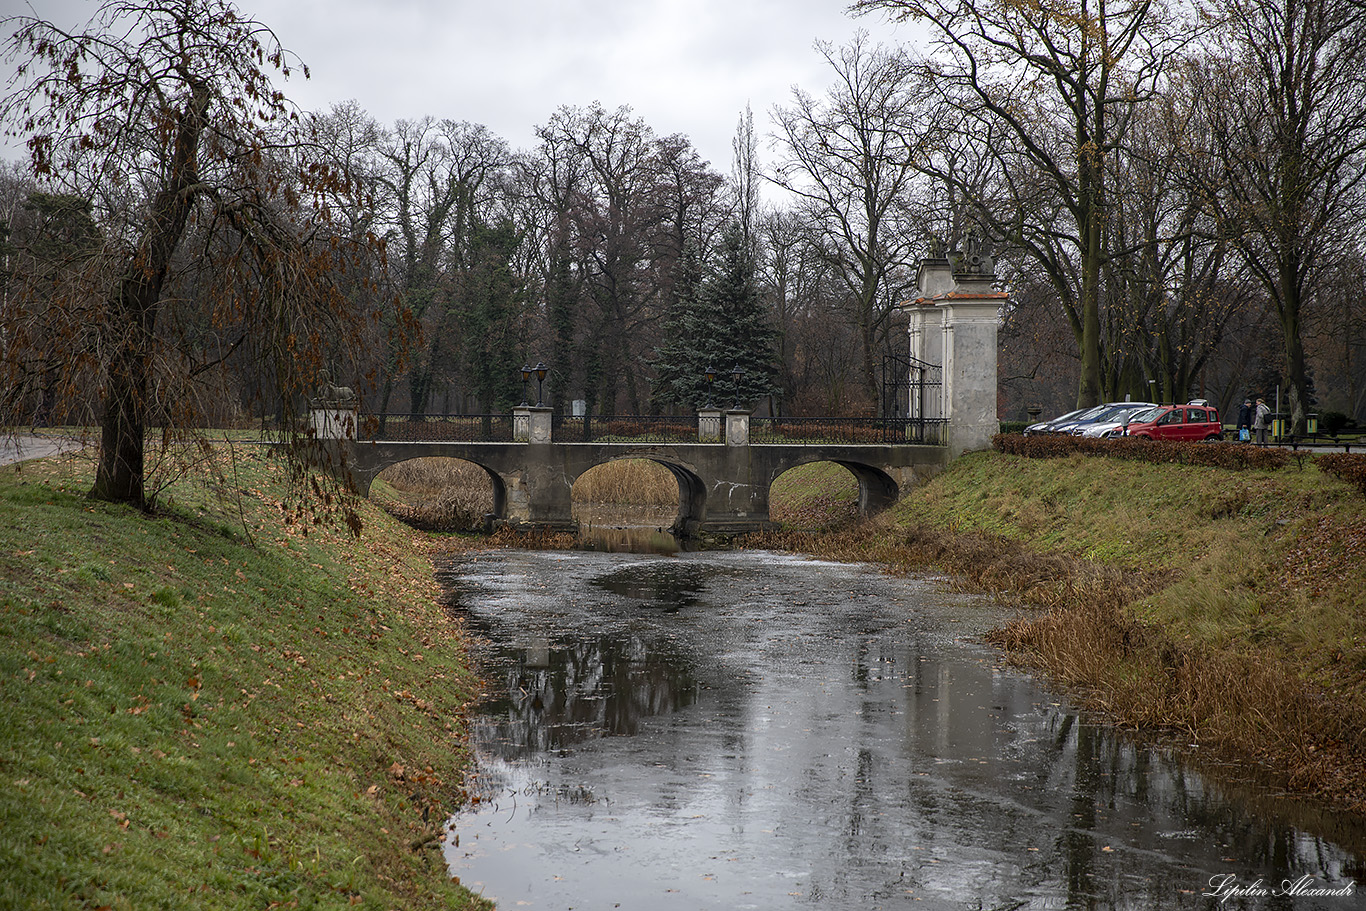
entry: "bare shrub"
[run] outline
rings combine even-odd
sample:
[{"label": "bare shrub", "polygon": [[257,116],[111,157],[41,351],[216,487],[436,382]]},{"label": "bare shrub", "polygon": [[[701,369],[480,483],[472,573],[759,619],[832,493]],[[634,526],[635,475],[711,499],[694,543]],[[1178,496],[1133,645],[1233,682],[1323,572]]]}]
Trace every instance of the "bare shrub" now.
[{"label": "bare shrub", "polygon": [[1333,475],[1346,482],[1355,486],[1362,494],[1366,496],[1366,455],[1338,453],[1328,453],[1316,457],[1315,464],[1324,472]]},{"label": "bare shrub", "polygon": [[1278,469],[1286,466],[1292,457],[1288,451],[1277,447],[1258,447],[1240,443],[1224,442],[1190,442],[1126,437],[1113,440],[1090,439],[1063,434],[1026,435],[1018,434],[997,434],[992,441],[993,448],[1003,453],[1031,458],[1066,458],[1075,453],[1105,456],[1116,459],[1213,467],[1235,470],[1256,469]]}]

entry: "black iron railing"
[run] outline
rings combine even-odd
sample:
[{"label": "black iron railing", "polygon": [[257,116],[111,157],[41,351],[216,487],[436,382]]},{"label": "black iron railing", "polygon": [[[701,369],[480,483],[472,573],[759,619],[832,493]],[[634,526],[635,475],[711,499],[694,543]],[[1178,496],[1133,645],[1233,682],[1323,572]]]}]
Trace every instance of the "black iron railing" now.
[{"label": "black iron railing", "polygon": [[369,415],[361,420],[361,438],[366,440],[402,442],[511,442],[513,438],[513,418],[511,414],[466,415],[434,414],[391,414],[383,416]]},{"label": "black iron railing", "polygon": [[936,445],[944,442],[944,428],[947,422],[941,419],[897,418],[834,418],[816,417],[808,418],[775,417],[771,418],[750,418],[750,443],[761,444],[840,443],[847,444],[917,444]]},{"label": "black iron railing", "polygon": [[[819,444],[938,445],[944,443],[946,420],[922,418],[750,417],[749,440],[752,444]],[[390,414],[386,416],[368,415],[360,419],[361,440],[400,442],[510,442],[514,440],[514,417],[510,414],[458,415]],[[552,420],[552,441],[566,443],[699,443],[698,417],[694,416],[555,416]],[[708,442],[724,441],[725,417],[721,418],[719,429],[721,436]]]},{"label": "black iron railing", "polygon": [[552,424],[552,439],[559,442],[698,443],[698,420],[696,416],[562,416],[556,415]]}]

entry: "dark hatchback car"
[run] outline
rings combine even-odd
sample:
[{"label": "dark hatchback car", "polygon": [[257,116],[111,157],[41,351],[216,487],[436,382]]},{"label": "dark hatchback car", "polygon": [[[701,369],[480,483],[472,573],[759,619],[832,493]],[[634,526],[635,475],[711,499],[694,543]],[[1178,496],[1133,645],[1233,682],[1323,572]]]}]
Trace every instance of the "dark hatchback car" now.
[{"label": "dark hatchback car", "polygon": [[1153,409],[1147,414],[1137,416],[1127,427],[1126,436],[1161,440],[1196,441],[1214,441],[1223,439],[1223,428],[1216,409],[1211,405],[1183,405],[1161,406]]}]

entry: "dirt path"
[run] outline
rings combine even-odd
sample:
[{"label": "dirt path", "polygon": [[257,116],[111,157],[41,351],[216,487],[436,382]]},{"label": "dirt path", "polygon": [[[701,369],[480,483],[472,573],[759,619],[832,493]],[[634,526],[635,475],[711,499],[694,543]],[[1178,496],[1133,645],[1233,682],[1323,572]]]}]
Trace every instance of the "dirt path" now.
[{"label": "dirt path", "polygon": [[82,443],[77,439],[36,437],[24,435],[0,436],[0,465],[4,465],[33,459],[46,457],[81,447]]}]

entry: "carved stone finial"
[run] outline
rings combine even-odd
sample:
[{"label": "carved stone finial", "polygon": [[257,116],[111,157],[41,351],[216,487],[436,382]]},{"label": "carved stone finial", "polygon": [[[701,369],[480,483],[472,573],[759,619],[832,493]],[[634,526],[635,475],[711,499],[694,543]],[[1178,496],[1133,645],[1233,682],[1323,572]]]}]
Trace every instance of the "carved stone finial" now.
[{"label": "carved stone finial", "polygon": [[983,252],[983,241],[978,229],[973,227],[966,232],[963,241],[963,250],[952,257],[954,276],[959,277],[994,278],[994,258]]}]

